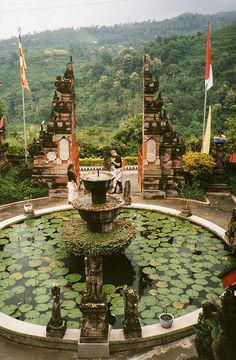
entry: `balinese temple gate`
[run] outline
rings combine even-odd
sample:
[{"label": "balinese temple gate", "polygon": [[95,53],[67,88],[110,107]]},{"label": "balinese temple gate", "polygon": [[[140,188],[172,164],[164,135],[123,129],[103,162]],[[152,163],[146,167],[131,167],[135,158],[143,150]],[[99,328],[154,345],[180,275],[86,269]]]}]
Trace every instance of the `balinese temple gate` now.
[{"label": "balinese temple gate", "polygon": [[144,75],[144,97],[143,120],[142,153],[139,151],[139,183],[142,189],[144,198],[163,198],[169,196],[177,196],[176,185],[184,185],[184,179],[182,165],[182,155],[184,152],[184,145],[173,130],[167,117],[166,112],[163,108],[163,99],[160,92],[157,94],[159,87],[158,79],[152,75],[148,61],[146,56],[144,56],[144,65],[143,69]]},{"label": "balinese temple gate", "polygon": [[[78,147],[76,143],[76,103],[74,87],[75,87],[75,82],[73,70],[72,58],[71,56],[70,61],[66,66],[66,69],[63,77],[57,75],[55,83],[56,90],[52,102],[52,109],[46,130],[42,123],[38,140],[34,140],[33,144],[29,148],[30,155],[33,156],[33,173],[32,178],[34,183],[40,183],[48,186],[50,190],[50,195],[61,193],[65,190],[65,186],[67,182],[67,168],[70,163],[74,164],[76,176],[79,184],[79,162]],[[58,95],[60,92],[60,98]]]}]

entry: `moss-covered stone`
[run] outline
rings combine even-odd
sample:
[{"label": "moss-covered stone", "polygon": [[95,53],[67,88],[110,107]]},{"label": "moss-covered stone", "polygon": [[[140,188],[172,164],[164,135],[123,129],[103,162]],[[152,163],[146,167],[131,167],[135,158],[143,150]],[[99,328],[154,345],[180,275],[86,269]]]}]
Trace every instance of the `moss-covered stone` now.
[{"label": "moss-covered stone", "polygon": [[114,221],[113,226],[113,230],[108,233],[93,233],[88,230],[86,222],[81,219],[68,221],[62,225],[62,238],[65,243],[67,249],[73,254],[78,256],[83,255],[91,254],[110,255],[116,253],[122,252],[131,242],[135,234],[135,230],[134,226],[130,221],[120,217]]}]

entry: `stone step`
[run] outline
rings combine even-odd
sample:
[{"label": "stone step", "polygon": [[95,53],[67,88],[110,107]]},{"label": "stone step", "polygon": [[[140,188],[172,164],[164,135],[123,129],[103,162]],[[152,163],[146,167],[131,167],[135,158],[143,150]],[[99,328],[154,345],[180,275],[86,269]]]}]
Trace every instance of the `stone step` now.
[{"label": "stone step", "polygon": [[209,184],[207,191],[208,192],[213,192],[230,193],[230,186],[225,183],[219,183],[215,184]]}]

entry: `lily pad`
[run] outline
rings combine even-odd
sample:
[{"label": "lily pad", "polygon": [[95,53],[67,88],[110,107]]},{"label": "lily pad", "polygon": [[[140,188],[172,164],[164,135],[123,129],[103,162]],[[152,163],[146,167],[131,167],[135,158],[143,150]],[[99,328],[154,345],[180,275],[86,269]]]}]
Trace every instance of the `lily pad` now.
[{"label": "lily pad", "polygon": [[57,268],[53,269],[53,273],[56,275],[66,275],[69,271],[69,269],[65,267],[61,267],[63,268]]},{"label": "lily pad", "polygon": [[22,313],[26,313],[33,309],[33,306],[30,304],[22,304],[21,306],[20,304],[19,311]]},{"label": "lily pad", "polygon": [[81,275],[76,273],[72,274],[69,274],[65,276],[65,280],[66,278],[69,282],[74,283],[72,282],[77,282],[81,279]]},{"label": "lily pad", "polygon": [[35,308],[35,310],[39,312],[43,312],[43,313],[52,307],[52,304],[46,303],[39,303]]},{"label": "lily pad", "polygon": [[50,295],[44,294],[46,295],[39,295],[35,297],[35,302],[38,303],[46,303],[50,301],[51,299]]},{"label": "lily pad", "polygon": [[81,292],[85,290],[86,288],[86,284],[84,283],[77,283],[73,285],[72,288],[76,291]]},{"label": "lily pad", "polygon": [[26,319],[37,319],[39,317],[40,313],[36,310],[32,310],[28,311],[25,315]]},{"label": "lily pad", "polygon": [[189,297],[193,299],[193,298],[197,298],[199,294],[199,292],[198,291],[193,289],[190,289],[186,291],[186,293]]},{"label": "lily pad", "polygon": [[17,306],[15,305],[5,305],[5,306],[1,308],[1,310],[4,314],[8,315],[12,315],[17,309]]}]

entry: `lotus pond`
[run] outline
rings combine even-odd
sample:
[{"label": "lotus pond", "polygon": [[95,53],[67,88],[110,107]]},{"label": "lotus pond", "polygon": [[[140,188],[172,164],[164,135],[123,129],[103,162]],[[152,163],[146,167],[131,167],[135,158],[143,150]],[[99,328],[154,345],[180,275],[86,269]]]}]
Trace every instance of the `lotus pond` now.
[{"label": "lotus pond", "polygon": [[[122,209],[121,217],[128,218],[135,223],[136,235],[129,247],[125,250],[124,254],[104,257],[104,289],[108,295],[111,322],[115,328],[121,327],[124,311],[123,294],[126,287],[131,286],[135,289],[139,297],[139,305],[140,321],[142,325],[157,323],[164,306],[168,304],[168,309],[176,318],[200,307],[202,302],[207,299],[211,300],[221,294],[223,290],[221,283],[217,276],[224,268],[232,262],[232,258],[226,247],[219,238],[207,230],[186,220],[152,211]],[[54,282],[61,286],[61,302],[62,316],[68,320],[68,327],[77,329],[80,325],[81,313],[79,309],[81,294],[85,288],[85,279],[83,258],[70,255],[66,249],[60,231],[63,222],[80,218],[76,210],[55,213],[32,219],[28,219],[22,223],[13,225],[0,231],[0,311],[15,318],[37,324],[46,325],[51,315],[52,300],[51,295],[51,287]]]}]

